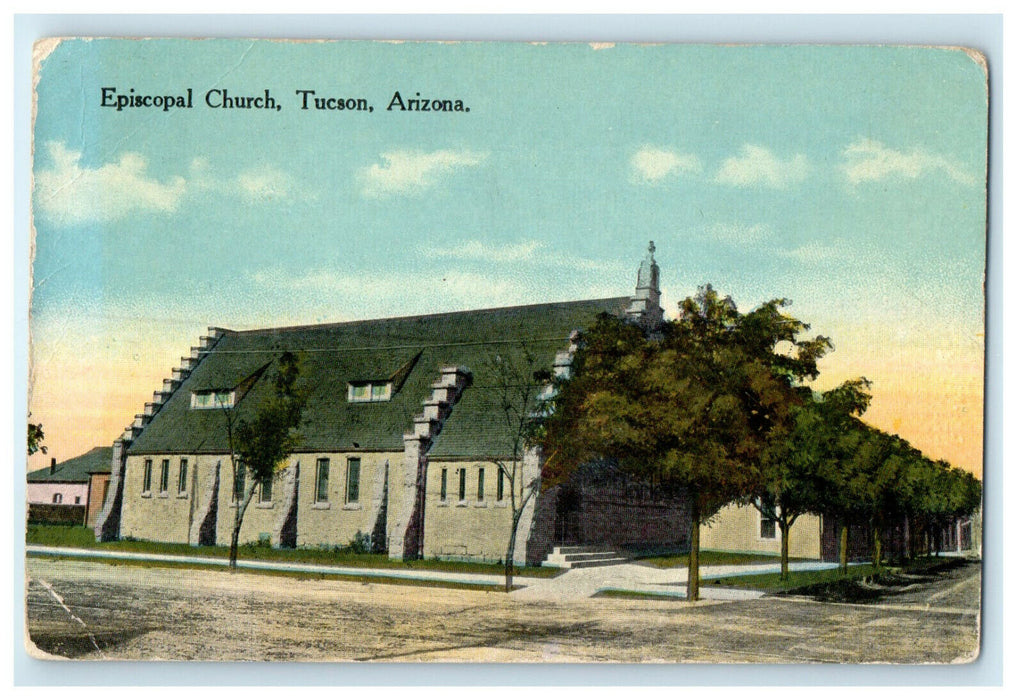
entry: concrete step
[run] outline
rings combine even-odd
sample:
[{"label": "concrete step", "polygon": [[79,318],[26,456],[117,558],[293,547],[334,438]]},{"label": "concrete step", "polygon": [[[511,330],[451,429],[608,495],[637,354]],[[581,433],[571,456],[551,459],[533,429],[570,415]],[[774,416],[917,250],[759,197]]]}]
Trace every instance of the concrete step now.
[{"label": "concrete step", "polygon": [[562,557],[566,562],[583,561],[594,559],[602,559],[606,558],[619,557],[620,555],[617,551],[611,550],[606,550],[602,551],[586,552],[568,554],[563,554]]},{"label": "concrete step", "polygon": [[630,562],[631,558],[616,550],[600,546],[559,546],[554,548],[544,561],[543,565],[564,568],[579,568],[620,564]]},{"label": "concrete step", "polygon": [[576,561],[569,564],[569,569],[585,568],[616,565],[629,563],[631,559],[624,557],[612,557],[614,558],[596,559],[581,561]]},{"label": "concrete step", "polygon": [[553,548],[552,552],[557,555],[584,553],[594,553],[598,552],[609,551],[610,547],[597,545],[593,546],[582,546],[576,545],[574,546],[557,546]]},{"label": "concrete step", "polygon": [[603,544],[568,544],[555,547],[551,552],[556,555],[577,554],[587,554],[601,552],[607,552],[613,549]]}]

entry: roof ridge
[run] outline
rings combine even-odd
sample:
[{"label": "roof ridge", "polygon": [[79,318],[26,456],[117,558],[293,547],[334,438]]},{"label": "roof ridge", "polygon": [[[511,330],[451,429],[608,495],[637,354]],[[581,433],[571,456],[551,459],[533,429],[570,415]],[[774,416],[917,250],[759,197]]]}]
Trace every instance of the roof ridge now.
[{"label": "roof ridge", "polygon": [[631,301],[629,296],[610,297],[578,300],[573,300],[476,309],[401,316],[370,318],[347,321],[313,324],[302,324],[289,326],[267,327],[243,330],[234,330],[218,327],[224,333],[236,336],[265,333],[272,331],[295,331],[317,329],[327,329],[383,321],[405,321],[470,315],[490,312],[533,309],[544,307],[621,301],[625,303]]}]

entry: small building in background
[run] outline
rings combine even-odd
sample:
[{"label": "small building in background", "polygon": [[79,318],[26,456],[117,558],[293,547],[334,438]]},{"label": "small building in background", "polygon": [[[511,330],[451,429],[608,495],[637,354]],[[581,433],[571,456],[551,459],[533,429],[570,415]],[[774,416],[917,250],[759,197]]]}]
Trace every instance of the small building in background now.
[{"label": "small building in background", "polygon": [[106,497],[110,476],[113,447],[96,447],[84,454],[59,463],[53,458],[49,467],[28,473],[26,490],[29,509],[29,522],[67,524],[93,525]]}]

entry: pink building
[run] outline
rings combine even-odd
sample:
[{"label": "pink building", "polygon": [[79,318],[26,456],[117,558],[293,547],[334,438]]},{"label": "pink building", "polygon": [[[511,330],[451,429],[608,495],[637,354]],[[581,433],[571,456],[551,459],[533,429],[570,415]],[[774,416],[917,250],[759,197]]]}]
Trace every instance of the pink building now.
[{"label": "pink building", "polygon": [[50,467],[30,472],[27,476],[26,494],[30,509],[30,520],[51,521],[92,525],[105,500],[111,467],[112,447],[97,447],[82,455],[59,463],[52,459]]}]

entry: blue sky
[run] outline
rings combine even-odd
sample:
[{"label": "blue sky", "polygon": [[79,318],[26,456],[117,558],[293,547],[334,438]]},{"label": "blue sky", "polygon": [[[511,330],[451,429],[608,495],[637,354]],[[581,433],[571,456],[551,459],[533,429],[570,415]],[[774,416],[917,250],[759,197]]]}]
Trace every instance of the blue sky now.
[{"label": "blue sky", "polygon": [[[966,52],[925,48],[361,43],[94,40],[63,42],[43,62],[38,84],[34,176],[33,411],[86,448],[111,440],[208,324],[242,328],[629,294],[648,240],[657,242],[666,310],[708,281],[746,307],[777,295],[793,299],[792,312],[837,343],[822,381],[864,374],[876,379],[876,423],[922,442],[927,452],[980,466],[987,110],[985,72]],[[171,111],[101,108],[100,89],[106,85],[143,94],[179,94],[192,87],[196,109]],[[213,110],[201,105],[207,89],[259,96],[267,88],[282,105],[281,111]],[[393,92],[463,100],[471,112],[458,114],[387,112]],[[370,100],[374,113],[299,111],[297,89]],[[102,375],[112,386],[95,407],[60,397],[86,373]],[[907,411],[915,396],[932,412]]]}]

